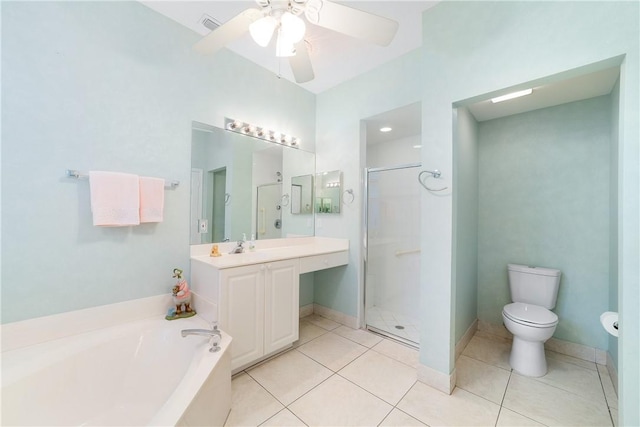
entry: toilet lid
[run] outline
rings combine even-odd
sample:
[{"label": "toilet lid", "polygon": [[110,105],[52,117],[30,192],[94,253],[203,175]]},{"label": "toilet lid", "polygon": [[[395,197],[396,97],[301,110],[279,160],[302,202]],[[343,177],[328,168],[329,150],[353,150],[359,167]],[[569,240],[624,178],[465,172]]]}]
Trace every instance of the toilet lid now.
[{"label": "toilet lid", "polygon": [[558,323],[558,317],[556,314],[545,308],[540,306],[517,302],[506,305],[503,310],[504,314],[516,322],[536,326],[550,326]]}]

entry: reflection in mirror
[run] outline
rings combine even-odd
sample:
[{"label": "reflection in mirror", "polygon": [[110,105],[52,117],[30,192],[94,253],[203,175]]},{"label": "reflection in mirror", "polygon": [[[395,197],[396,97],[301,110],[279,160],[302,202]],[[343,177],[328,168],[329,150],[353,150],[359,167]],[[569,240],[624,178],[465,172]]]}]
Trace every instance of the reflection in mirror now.
[{"label": "reflection in mirror", "polygon": [[295,215],[313,215],[313,175],[309,174],[307,175],[293,177],[291,181],[291,192],[290,197],[291,213]]},{"label": "reflection in mirror", "polygon": [[315,154],[302,150],[264,141],[193,121],[192,138],[192,153],[190,243],[195,244],[222,242],[226,240],[236,241],[254,235],[255,239],[265,239],[314,235],[314,218],[291,214],[290,210],[284,208],[287,198],[283,192],[290,187],[294,177],[315,174]]},{"label": "reflection in mirror", "polygon": [[336,214],[340,213],[342,189],[342,171],[332,171],[330,172],[317,173],[316,178],[315,209],[315,213],[332,213]]}]

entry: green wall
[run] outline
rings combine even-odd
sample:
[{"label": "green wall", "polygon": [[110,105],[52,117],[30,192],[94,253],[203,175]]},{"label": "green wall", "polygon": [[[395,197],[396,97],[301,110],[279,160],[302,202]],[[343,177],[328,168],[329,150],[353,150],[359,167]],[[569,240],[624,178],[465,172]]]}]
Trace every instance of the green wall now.
[{"label": "green wall", "polygon": [[[620,81],[618,80],[613,89],[611,95],[611,134],[610,157],[610,228],[609,236],[610,238],[609,283],[609,302],[608,311],[612,311],[617,312],[619,307],[618,301],[619,295],[618,289],[619,285],[618,271],[619,259],[618,247],[619,243],[618,235],[619,225],[618,217],[619,215],[618,208],[619,204],[618,195],[619,182],[618,178],[619,172],[618,162],[619,150],[619,127]],[[618,338],[610,335],[608,337],[608,350],[611,355],[615,367],[618,369]]]},{"label": "green wall", "polygon": [[554,336],[561,339],[603,349],[608,348],[607,335],[600,325],[599,315],[608,309],[609,289],[609,219],[610,215],[609,184],[611,129],[611,100],[609,96],[576,102],[479,123],[478,318],[498,325],[502,323],[502,307],[510,302],[506,265],[512,263],[561,269],[562,276],[556,309],[560,320]]},{"label": "green wall", "polygon": [[454,165],[453,185],[455,189],[453,203],[453,251],[457,256],[453,259],[452,274],[452,285],[455,289],[455,342],[459,341],[467,330],[478,317],[477,309],[478,305],[478,196],[478,124],[467,108],[461,107],[454,110],[453,160]]},{"label": "green wall", "polygon": [[[171,271],[175,267],[189,269],[189,200],[192,120],[223,128],[226,115],[301,137],[304,149],[313,151],[315,136],[315,95],[224,49],[214,56],[204,56],[191,51],[200,36],[137,2],[2,2],[2,319],[3,323],[167,293],[172,285]],[[178,180],[181,186],[166,192],[163,223],[117,228],[93,227],[91,219],[88,181],[65,178],[65,169],[119,171]]]}]

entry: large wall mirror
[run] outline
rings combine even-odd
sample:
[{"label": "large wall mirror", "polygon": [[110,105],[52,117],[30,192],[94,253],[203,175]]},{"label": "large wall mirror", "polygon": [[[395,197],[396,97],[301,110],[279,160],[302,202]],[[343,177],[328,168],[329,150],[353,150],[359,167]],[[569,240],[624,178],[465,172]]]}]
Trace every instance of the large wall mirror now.
[{"label": "large wall mirror", "polygon": [[[315,154],[303,150],[265,141],[198,122],[193,122],[192,131],[190,244],[197,244],[222,242],[226,240],[234,241],[254,235],[256,240],[314,235],[312,180],[307,179],[315,175]],[[299,212],[293,212],[292,191],[298,191]]]}]

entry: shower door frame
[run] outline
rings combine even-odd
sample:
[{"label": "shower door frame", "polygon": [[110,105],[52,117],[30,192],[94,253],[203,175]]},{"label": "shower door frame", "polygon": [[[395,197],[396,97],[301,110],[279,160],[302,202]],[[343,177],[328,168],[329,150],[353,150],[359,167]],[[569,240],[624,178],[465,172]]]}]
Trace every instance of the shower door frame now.
[{"label": "shower door frame", "polygon": [[362,294],[361,307],[362,313],[361,322],[361,327],[375,333],[400,342],[418,349],[420,344],[405,339],[374,327],[368,327],[366,318],[367,310],[366,304],[367,298],[368,257],[368,231],[369,193],[369,173],[382,172],[403,169],[418,168],[422,168],[422,162],[416,162],[391,166],[368,168],[364,168],[363,173],[364,192],[363,201],[363,241],[362,239],[363,247],[362,253],[363,265]]}]

